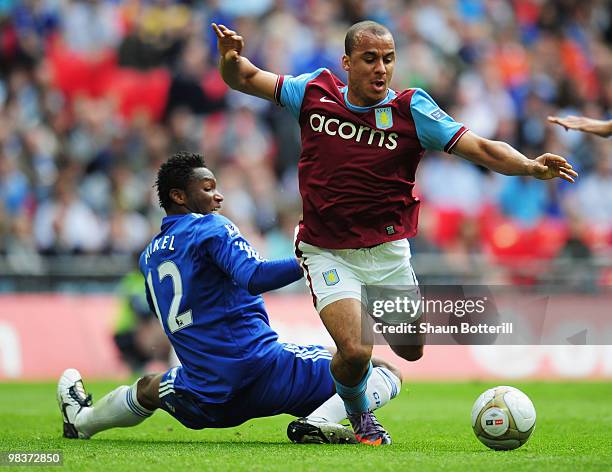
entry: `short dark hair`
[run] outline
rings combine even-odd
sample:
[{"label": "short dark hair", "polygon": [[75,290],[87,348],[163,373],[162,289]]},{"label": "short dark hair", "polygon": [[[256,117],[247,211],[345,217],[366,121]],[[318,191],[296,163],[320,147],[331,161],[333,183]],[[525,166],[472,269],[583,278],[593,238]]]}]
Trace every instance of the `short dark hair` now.
[{"label": "short dark hair", "polygon": [[360,39],[361,35],[365,32],[371,33],[376,36],[380,36],[391,35],[391,31],[383,25],[374,21],[366,20],[353,24],[348,30],[345,37],[345,55],[350,56]]},{"label": "short dark hair", "polygon": [[201,154],[184,151],[179,151],[173,155],[164,163],[160,167],[155,184],[157,191],[160,206],[167,210],[173,202],[170,196],[171,189],[176,189],[187,190],[188,183],[194,179],[194,169],[199,168],[206,167],[204,159]]}]

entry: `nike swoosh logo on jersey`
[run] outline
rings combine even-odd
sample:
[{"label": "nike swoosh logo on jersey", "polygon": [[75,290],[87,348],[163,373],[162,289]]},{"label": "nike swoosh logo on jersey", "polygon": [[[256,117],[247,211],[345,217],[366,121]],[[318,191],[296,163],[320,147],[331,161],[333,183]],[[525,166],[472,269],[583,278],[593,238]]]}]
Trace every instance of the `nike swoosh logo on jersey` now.
[{"label": "nike swoosh logo on jersey", "polygon": [[324,96],[325,97],[321,97],[320,101],[326,103],[336,103],[335,101],[331,100]]}]

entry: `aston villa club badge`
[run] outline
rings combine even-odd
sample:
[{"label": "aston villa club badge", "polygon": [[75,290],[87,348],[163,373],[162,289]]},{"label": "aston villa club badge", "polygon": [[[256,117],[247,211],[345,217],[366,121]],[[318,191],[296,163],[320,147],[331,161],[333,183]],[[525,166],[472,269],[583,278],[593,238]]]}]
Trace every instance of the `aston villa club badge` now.
[{"label": "aston villa club badge", "polygon": [[336,269],[334,269],[327,271],[323,272],[323,277],[325,282],[327,286],[332,286],[336,284],[340,281]]},{"label": "aston villa club badge", "polygon": [[387,129],[392,127],[393,125],[392,111],[391,107],[386,107],[380,108],[375,109],[376,125],[378,129]]}]

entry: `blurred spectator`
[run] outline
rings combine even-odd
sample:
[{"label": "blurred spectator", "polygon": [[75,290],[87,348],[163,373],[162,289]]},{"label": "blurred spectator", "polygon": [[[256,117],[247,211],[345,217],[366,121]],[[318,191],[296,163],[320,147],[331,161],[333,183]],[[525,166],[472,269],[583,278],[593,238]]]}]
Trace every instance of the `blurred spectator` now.
[{"label": "blurred spectator", "polygon": [[30,196],[30,185],[28,180],[22,171],[18,168],[14,158],[8,157],[0,148],[0,204],[9,218],[16,217],[25,212],[25,206]]},{"label": "blurred spectator", "polygon": [[592,252],[586,242],[588,239],[588,231],[587,224],[580,217],[571,215],[568,219],[568,236],[564,245],[558,255],[561,259],[565,258],[573,262],[577,260],[587,261],[592,257]]},{"label": "blurred spectator", "polygon": [[513,177],[501,176],[503,182],[499,202],[502,212],[507,216],[515,220],[526,227],[532,227],[539,223],[546,214],[549,203],[550,204],[547,186],[541,182],[523,176]]},{"label": "blurred spectator", "polygon": [[446,261],[454,274],[460,275],[456,283],[461,283],[469,278],[474,283],[491,283],[487,280],[474,280],[474,277],[481,272],[480,270],[482,255],[482,244],[480,238],[480,230],[478,218],[470,217],[466,217],[461,220],[457,237],[447,246],[445,256]]},{"label": "blurred spectator", "polygon": [[483,183],[482,173],[473,165],[455,156],[432,155],[426,157],[421,166],[420,173],[417,178],[417,182],[420,187],[420,193],[426,203],[440,209],[451,210],[457,210],[464,214],[473,215],[478,214],[487,200]]},{"label": "blurred spectator", "polygon": [[[123,360],[136,375],[148,372],[147,364],[156,361],[166,365],[168,361],[171,349],[169,342],[155,314],[150,311],[146,298],[144,289],[145,279],[138,268],[124,276],[119,285],[118,294],[120,303],[114,333],[114,340]],[[138,257],[132,254],[136,265]]]},{"label": "blurred spectator", "polygon": [[252,225],[254,220],[256,210],[255,203],[251,194],[246,186],[246,177],[237,164],[234,163],[229,165],[219,166],[215,169],[215,173],[219,182],[221,182],[220,191],[225,196],[225,200],[233,203],[230,205],[224,205],[223,212],[226,216],[237,224],[241,229],[245,225]]},{"label": "blurred spectator", "polygon": [[145,2],[135,1],[127,3],[123,9],[123,20],[127,27],[127,32],[118,47],[119,63],[124,66],[146,69],[160,66],[164,64],[170,66],[174,65],[185,38],[189,33],[190,24],[189,17],[191,12],[187,6],[177,2]]},{"label": "blurred spectator", "polygon": [[112,213],[110,222],[108,246],[107,250],[109,253],[122,254],[129,254],[140,251],[144,248],[151,238],[152,234],[152,229],[147,219],[140,213],[133,211],[126,211],[117,207]]},{"label": "blurred spectator", "polygon": [[299,221],[299,196],[295,177],[300,144],[299,132],[283,108],[227,90],[217,74],[210,20],[234,25],[248,37],[248,55],[265,69],[300,74],[322,64],[344,77],[339,64],[347,24],[368,18],[382,22],[394,32],[398,58],[393,87],[423,87],[452,116],[483,136],[510,142],[532,157],[545,148],[569,158],[582,174],[575,186],[494,177],[457,157],[430,153],[421,164],[416,184],[423,201],[420,234],[413,240],[415,253],[443,251],[446,262],[457,269],[474,266],[482,247],[481,216],[505,214],[507,227],[536,234],[545,233],[551,216],[560,228],[570,228],[564,251],[584,258],[576,243],[583,240],[595,257],[612,251],[611,143],[582,133],[569,133],[547,122],[547,116],[596,116],[608,121],[612,115],[612,24],[609,1],[593,0],[589,2],[444,0],[403,2],[396,0],[296,0],[204,1],[26,0],[0,2],[0,253],[31,259],[31,271],[44,270],[45,261],[38,253],[128,253],[139,248],[161,215],[152,185],[156,168],[171,152],[182,149],[202,151],[209,166],[218,174],[228,201],[223,211],[254,241],[265,237],[268,253],[284,253],[292,237],[289,229]]},{"label": "blurred spectator", "polygon": [[596,284],[597,272],[593,270],[592,263],[593,253],[587,243],[589,241],[588,228],[584,220],[577,215],[571,215],[568,219],[568,236],[566,242],[559,252],[553,266],[554,268],[554,273],[560,273],[564,275],[565,287],[569,287],[582,290],[593,290]]},{"label": "blurred spectator", "polygon": [[119,9],[115,2],[99,0],[88,1],[78,0],[65,0],[61,14],[62,35],[67,45],[72,51],[90,55],[95,55],[110,48],[114,48],[118,45],[122,35],[120,20]]},{"label": "blurred spectator", "polygon": [[605,231],[612,231],[612,144],[608,142],[597,148],[600,153],[596,161],[596,166],[593,173],[587,175],[579,181],[574,191],[568,195],[568,203],[574,212],[579,215],[588,223]]},{"label": "blurred spectator", "polygon": [[194,38],[185,45],[180,58],[176,72],[173,76],[168,94],[165,113],[166,116],[171,115],[176,108],[187,108],[192,113],[198,115],[206,114],[221,110],[224,105],[224,96],[227,88],[221,79],[217,68],[211,66],[207,48],[198,40]]},{"label": "blurred spectator", "polygon": [[10,233],[5,240],[7,255],[8,253],[7,261],[13,271],[18,274],[35,275],[44,275],[44,260],[37,250],[32,231],[32,221],[25,213],[19,215],[11,221]]},{"label": "blurred spectator", "polygon": [[40,251],[47,254],[74,254],[101,251],[104,247],[107,229],[98,219],[91,209],[81,200],[76,193],[74,185],[70,177],[64,174],[56,184],[54,196],[40,205],[34,217],[34,233],[37,245]]}]

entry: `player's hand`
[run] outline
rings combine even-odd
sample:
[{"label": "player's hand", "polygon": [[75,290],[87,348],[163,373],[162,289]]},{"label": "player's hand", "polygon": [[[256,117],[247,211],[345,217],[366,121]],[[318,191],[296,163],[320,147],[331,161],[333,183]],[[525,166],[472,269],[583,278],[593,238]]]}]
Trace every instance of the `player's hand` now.
[{"label": "player's hand", "polygon": [[573,183],[578,176],[577,172],[574,171],[572,166],[566,159],[561,156],[549,153],[546,153],[533,160],[533,166],[531,170],[531,175],[536,178],[543,180],[547,180],[555,178],[561,178],[569,182]]},{"label": "player's hand", "polygon": [[229,29],[225,26],[212,23],[212,27],[217,37],[217,45],[220,56],[226,61],[237,61],[244,46],[244,39],[234,31]]},{"label": "player's hand", "polygon": [[599,135],[600,136],[605,137],[609,136],[612,131],[612,121],[603,121],[585,117],[571,115],[563,118],[554,116],[548,116],[548,121],[563,126],[566,130],[570,129],[582,131]]}]

